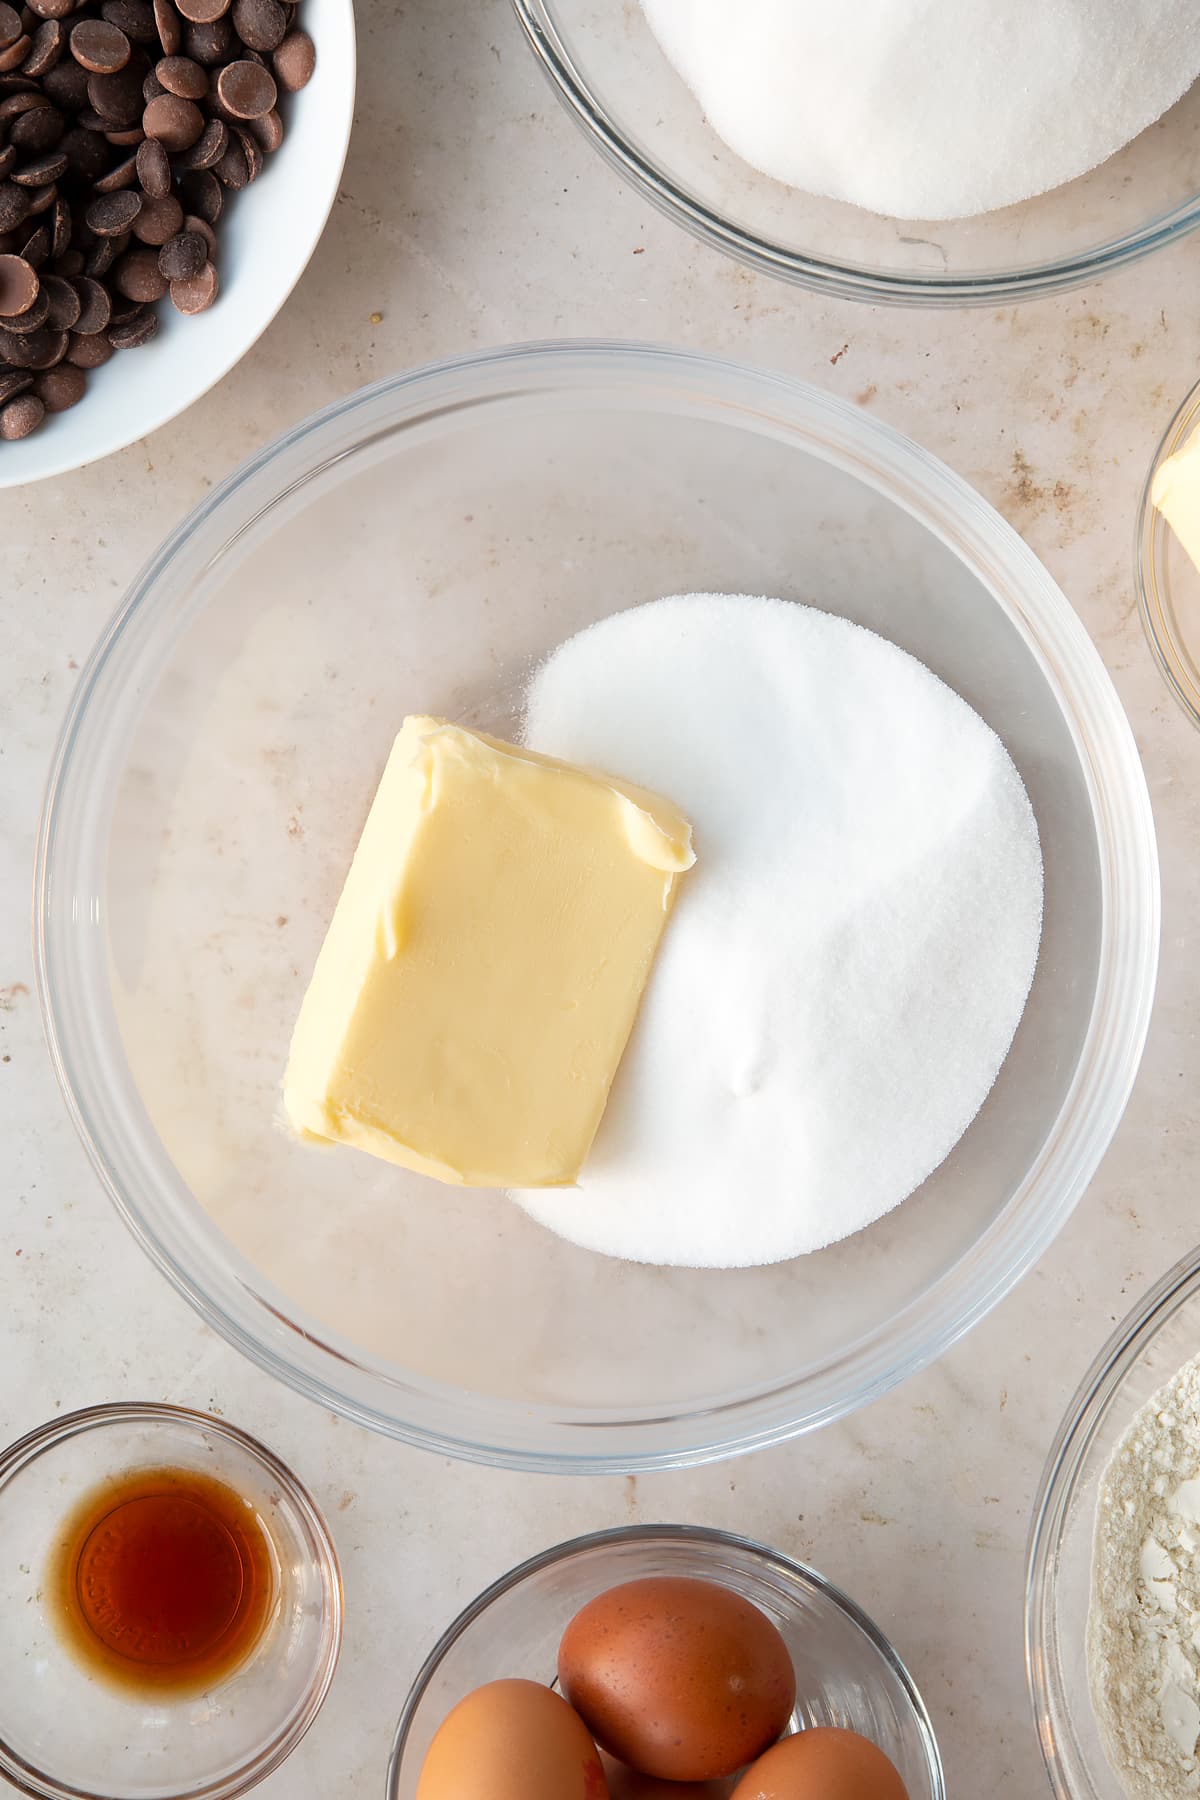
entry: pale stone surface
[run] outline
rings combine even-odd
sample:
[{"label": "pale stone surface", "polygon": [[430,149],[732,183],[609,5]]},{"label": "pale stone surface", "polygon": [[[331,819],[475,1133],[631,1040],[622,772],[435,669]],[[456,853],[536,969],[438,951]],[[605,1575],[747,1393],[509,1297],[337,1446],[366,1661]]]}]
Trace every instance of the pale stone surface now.
[{"label": "pale stone surface", "polygon": [[[690,240],[617,182],[561,112],[531,61],[504,0],[416,0],[398,9],[369,0],[362,10],[359,121],[338,206],[307,276],[275,325],[237,371],[182,419],[100,467],[0,499],[4,583],[0,630],[0,1106],[5,1148],[0,1224],[0,1438],[7,1440],[57,1411],[112,1397],[162,1397],[219,1410],[269,1440],[312,1484],[331,1515],[345,1564],[350,1623],[343,1666],[323,1716],[295,1759],[260,1790],[281,1800],[376,1800],[400,1700],[421,1657],[457,1607],[513,1561],[567,1534],[630,1519],[686,1519],[736,1527],[812,1560],[871,1610],[908,1659],[933,1711],[953,1793],[1026,1800],[1044,1787],[1024,1684],[1021,1630],[1026,1522],[1043,1459],[1066,1401],[1115,1320],[1198,1237],[1194,919],[1200,899],[1200,741],[1164,689],[1144,643],[1132,593],[1131,544],[1137,499],[1157,436],[1200,369],[1197,242],[1083,293],[1021,309],[934,315],[832,304],[754,276]],[[928,445],[997,504],[1059,578],[1098,644],[1134,722],[1161,830],[1165,901],[1163,975],[1146,1061],[1126,1122],[1084,1204],[1035,1274],[940,1365],[858,1416],[792,1446],[697,1472],[624,1481],[544,1479],[457,1468],[342,1425],[266,1379],[209,1333],[151,1269],[113,1214],[67,1122],[42,1045],[28,946],[29,879],[42,778],[75,672],[136,569],[162,536],[237,459],[307,412],[376,375],[471,346],[568,333],[675,341],[777,366],[858,402]]]}]

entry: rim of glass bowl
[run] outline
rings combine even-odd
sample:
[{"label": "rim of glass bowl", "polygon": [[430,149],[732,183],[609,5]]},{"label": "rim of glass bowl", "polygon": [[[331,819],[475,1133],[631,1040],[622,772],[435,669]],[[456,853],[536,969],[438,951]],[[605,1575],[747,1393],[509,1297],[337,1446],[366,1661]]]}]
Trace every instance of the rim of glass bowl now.
[{"label": "rim of glass bowl", "polygon": [[1025,1641],[1027,1683],[1039,1742],[1055,1800],[1081,1800],[1081,1790],[1071,1783],[1071,1766],[1084,1764],[1070,1717],[1052,1695],[1061,1688],[1055,1606],[1059,1549],[1068,1515],[1076,1496],[1084,1459],[1130,1371],[1164,1325],[1200,1291],[1200,1252],[1193,1251],[1176,1263],[1122,1319],[1092,1363],[1069,1404],[1049,1454],[1033,1509],[1026,1568]]},{"label": "rim of glass bowl", "polygon": [[395,1800],[407,1741],[416,1712],[444,1657],[476,1620],[498,1600],[536,1574],[586,1553],[630,1542],[661,1543],[735,1550],[753,1556],[793,1584],[818,1592],[830,1601],[863,1632],[899,1681],[909,1701],[926,1756],[934,1800],[945,1800],[946,1790],[940,1751],[925,1703],[908,1668],[885,1634],[855,1601],[815,1569],[753,1539],[715,1528],[686,1525],[654,1524],[611,1528],[576,1537],[532,1556],[488,1586],[447,1627],[423,1663],[410,1688],[396,1730],[389,1759],[386,1790],[387,1800]]},{"label": "rim of glass bowl", "polygon": [[[299,1744],[317,1717],[330,1688],[339,1658],[343,1632],[343,1589],[338,1556],[322,1514],[304,1484],[276,1455],[254,1437],[221,1419],[190,1408],[155,1402],[113,1402],[88,1407],[44,1423],[0,1451],[0,1495],[34,1461],[64,1442],[83,1433],[133,1421],[189,1427],[226,1440],[260,1464],[300,1513],[312,1539],[327,1603],[321,1663],[298,1711],[239,1771],[217,1781],[177,1791],[172,1800],[236,1800],[276,1770]],[[18,1757],[0,1737],[0,1775],[33,1800],[115,1800],[106,1790],[66,1786]]]},{"label": "rim of glass bowl", "polygon": [[1013,302],[1061,293],[1090,282],[1183,239],[1200,225],[1200,194],[1110,241],[1074,255],[1013,270],[995,269],[964,275],[913,276],[804,254],[735,226],[679,184],[629,142],[594,91],[559,33],[548,0],[512,0],[516,15],[538,61],[570,115],[622,177],[634,183],[658,209],[701,240],[759,271],[807,289],[865,302],[920,306],[966,306]]},{"label": "rim of glass bowl", "polygon": [[[139,575],[81,673],[52,762],[38,841],[35,878],[35,967],[50,1054],[71,1115],[109,1196],[151,1259],[214,1328],[268,1371],[326,1407],[398,1439],[466,1460],[523,1469],[608,1473],[691,1465],[770,1444],[833,1420],[886,1391],[938,1356],[1006,1294],[1057,1234],[1090,1180],[1128,1100],[1148,1029],[1159,942],[1159,880],[1151,806],[1131,730],[1097,652],[1060,589],[1021,539],[979,495],[930,454],[851,405],[788,377],[691,352],[620,342],[560,341],[473,353],[385,379],[313,415],[241,465],[175,529]],[[314,1322],[293,1320],[287,1301],[219,1239],[144,1120],[113,1017],[101,920],[105,845],[114,787],[113,721],[128,729],[141,685],[150,683],[188,620],[156,602],[156,585],[175,561],[197,574],[267,506],[364,442],[520,394],[618,392],[622,387],[638,401],[765,432],[838,466],[890,498],[964,559],[1017,625],[1058,699],[1080,756],[1099,841],[1102,924],[1098,991],[1075,1079],[1041,1152],[1002,1212],[969,1251],[888,1321],[828,1362],[791,1371],[764,1389],[741,1390],[674,1412],[648,1406],[570,1411],[476,1395],[369,1363]]]},{"label": "rim of glass bowl", "polygon": [[1142,622],[1155,660],[1169,688],[1192,722],[1200,727],[1200,688],[1189,672],[1190,658],[1182,652],[1172,623],[1174,615],[1167,572],[1167,552],[1172,533],[1165,519],[1152,502],[1153,483],[1162,464],[1180,448],[1200,425],[1200,383],[1193,387],[1176,412],[1156,448],[1142,494],[1138,515],[1135,549],[1135,582]]}]

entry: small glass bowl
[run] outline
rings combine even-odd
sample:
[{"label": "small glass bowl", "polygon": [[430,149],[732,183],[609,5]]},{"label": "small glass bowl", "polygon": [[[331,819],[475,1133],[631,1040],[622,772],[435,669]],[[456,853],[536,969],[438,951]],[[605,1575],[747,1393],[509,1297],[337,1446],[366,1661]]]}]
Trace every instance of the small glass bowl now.
[{"label": "small glass bowl", "polygon": [[1091,1703],[1086,1648],[1095,1512],[1099,1485],[1112,1454],[1139,1409],[1200,1349],[1200,1260],[1195,1251],[1172,1268],[1123,1320],[1093,1363],[1069,1407],[1047,1462],[1033,1515],[1027,1570],[1026,1617],[1027,1672],[1037,1731],[1051,1786],[1058,1800],[1125,1800],[1125,1789],[1107,1763]]},{"label": "small glass bowl", "polygon": [[1170,689],[1195,725],[1200,726],[1200,574],[1151,497],[1160,466],[1183,447],[1200,425],[1200,383],[1188,395],[1173,418],[1156,451],[1144,489],[1140,508],[1136,549],[1136,578],[1140,610],[1151,648]]},{"label": "small glass bowl", "polygon": [[597,5],[594,0],[512,0],[517,16],[537,59],[566,109],[610,164],[657,208],[700,239],[765,274],[841,298],[906,305],[998,305],[1068,291],[1180,240],[1200,224],[1200,82],[1159,120],[1099,167],[1039,197],[978,216],[946,221],[897,220],[790,187],[754,170],[723,142],[655,39],[640,3]]},{"label": "small glass bowl", "polygon": [[[167,1405],[127,1403],[94,1407],[48,1422],[0,1454],[0,1775],[36,1800],[226,1800],[244,1793],[278,1767],[301,1740],[323,1703],[336,1667],[342,1632],[342,1592],[336,1551],[313,1500],[283,1464],[249,1436],[214,1418]],[[103,1481],[144,1468],[169,1467],[195,1470],[225,1483],[254,1506],[274,1555],[276,1588],[271,1614],[247,1659],[202,1693],[138,1695],[91,1677],[69,1651],[48,1614],[44,1589],[48,1567],[71,1506]]]},{"label": "small glass bowl", "polygon": [[413,1800],[430,1741],[451,1708],[476,1687],[502,1677],[522,1677],[548,1683],[554,1679],[559,1641],[568,1622],[590,1599],[618,1583],[654,1575],[700,1577],[725,1585],[758,1606],[781,1631],[794,1662],[798,1696],[790,1727],[847,1726],[876,1741],[901,1772],[910,1800],[945,1800],[944,1776],[931,1722],[911,1676],[886,1638],[854,1602],[813,1570],[763,1545],[719,1530],[666,1524],[619,1528],[577,1538],[533,1557],[490,1586],[459,1615],[429,1655],[409,1694],[398,1725],[388,1770],[387,1800]]}]

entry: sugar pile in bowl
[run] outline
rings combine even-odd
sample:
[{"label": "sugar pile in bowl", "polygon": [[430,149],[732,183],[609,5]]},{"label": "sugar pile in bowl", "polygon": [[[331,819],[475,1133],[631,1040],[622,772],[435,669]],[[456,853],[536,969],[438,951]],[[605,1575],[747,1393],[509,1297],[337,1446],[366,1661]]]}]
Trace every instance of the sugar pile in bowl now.
[{"label": "sugar pile in bowl", "polygon": [[1195,0],[908,0],[862,0],[850,11],[830,0],[641,0],[651,29],[722,138],[754,168],[798,188],[902,219],[945,220],[983,213],[1047,192],[1101,164],[1165,113],[1200,76],[1200,11]]},{"label": "sugar pile in bowl", "polygon": [[728,1268],[784,1260],[856,1232],[902,1201],[945,1159],[984,1101],[1007,1053],[1031,986],[1041,934],[1042,866],[1036,822],[1021,780],[1001,741],[968,705],[911,656],[865,629],[810,608],[777,600],[705,595],[669,598],[614,615],[564,643],[535,674],[527,695],[524,740],[538,750],[603,769],[668,795],[690,816],[698,858],[675,910],[579,1189],[522,1191],[514,1197],[536,1220],[586,1248],[639,1262]]}]

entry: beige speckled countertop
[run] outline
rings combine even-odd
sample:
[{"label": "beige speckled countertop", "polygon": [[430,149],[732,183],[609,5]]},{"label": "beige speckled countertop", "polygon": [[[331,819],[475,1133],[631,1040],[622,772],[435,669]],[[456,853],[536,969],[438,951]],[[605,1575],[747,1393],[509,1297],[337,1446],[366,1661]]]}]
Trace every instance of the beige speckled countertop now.
[{"label": "beige speckled countertop", "polygon": [[[679,1518],[738,1527],[807,1558],[848,1587],[894,1638],[929,1700],[953,1794],[1024,1800],[1045,1788],[1024,1685],[1021,1626],[1027,1516],[1045,1453],[1068,1397],[1116,1318],[1200,1234],[1193,923],[1200,896],[1200,738],[1168,697],[1144,644],[1132,588],[1131,545],[1137,496],[1157,437],[1200,369],[1200,240],[1090,290],[1024,308],[931,315],[831,304],[754,276],[693,242],[618,184],[562,113],[536,70],[504,0],[362,4],[358,124],[338,205],[313,263],[282,315],[238,370],[183,418],[103,465],[0,499],[0,1108],[6,1157],[0,1200],[0,1438],[7,1440],[55,1412],[108,1397],[166,1397],[219,1410],[267,1439],[309,1479],[331,1515],[344,1559],[351,1626],[332,1699],[296,1757],[260,1791],[289,1800],[379,1800],[393,1722],[416,1663],[459,1605],[520,1556],[579,1530],[632,1519]],[[42,1046],[28,944],[29,878],[43,774],[75,672],[134,572],[167,529],[239,458],[305,413],[375,376],[466,347],[566,333],[671,340],[781,367],[855,401],[926,444],[993,501],[1042,556],[1085,620],[1127,705],[1146,766],[1161,839],[1165,902],[1161,992],[1137,1092],[1115,1144],[1076,1217],[1034,1275],[941,1364],[856,1417],[774,1452],[678,1476],[579,1481],[458,1470],[340,1423],[271,1383],[208,1332],[143,1259],[102,1196],[68,1125]]]}]

